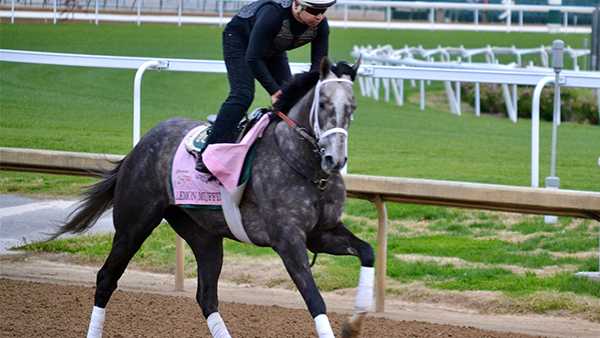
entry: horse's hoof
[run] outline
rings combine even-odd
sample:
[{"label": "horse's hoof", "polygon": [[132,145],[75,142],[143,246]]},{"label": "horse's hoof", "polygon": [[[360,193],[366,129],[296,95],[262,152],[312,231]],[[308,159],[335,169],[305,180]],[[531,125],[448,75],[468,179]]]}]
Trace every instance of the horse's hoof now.
[{"label": "horse's hoof", "polygon": [[364,314],[355,314],[345,322],[342,327],[341,338],[358,338],[360,334],[364,317]]}]

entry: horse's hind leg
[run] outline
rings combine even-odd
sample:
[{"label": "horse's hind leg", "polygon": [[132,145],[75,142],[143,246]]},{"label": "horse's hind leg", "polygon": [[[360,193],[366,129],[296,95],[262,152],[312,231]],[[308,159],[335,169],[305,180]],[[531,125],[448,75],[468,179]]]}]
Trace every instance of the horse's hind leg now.
[{"label": "horse's hind leg", "polygon": [[194,222],[192,218],[176,207],[172,207],[168,209],[165,217],[174,230],[186,241],[193,251],[197,263],[198,279],[198,284],[196,296],[197,301],[207,322],[210,332],[214,338],[231,338],[223,320],[218,311],[218,281],[221,271],[223,259],[223,237],[210,234],[201,228]]},{"label": "horse's hind leg", "polygon": [[365,313],[368,312],[372,305],[374,277],[374,256],[372,247],[366,242],[361,240],[353,234],[340,222],[337,227],[327,231],[319,231],[309,234],[307,241],[307,245],[310,250],[316,253],[321,252],[336,255],[351,255],[359,257],[361,262],[361,266],[358,289],[355,304],[354,314],[350,320],[345,323],[342,329],[342,337],[346,338],[353,337],[359,337]]},{"label": "horse's hind leg", "polygon": [[155,206],[153,210],[149,210],[143,206],[131,206],[127,208],[120,208],[116,206],[113,212],[113,218],[115,230],[111,251],[104,264],[97,274],[96,288],[94,306],[90,323],[87,337],[102,337],[105,308],[111,296],[117,287],[118,281],[124,272],[130,260],[139,249],[142,244],[161,221],[162,219],[163,210]]}]

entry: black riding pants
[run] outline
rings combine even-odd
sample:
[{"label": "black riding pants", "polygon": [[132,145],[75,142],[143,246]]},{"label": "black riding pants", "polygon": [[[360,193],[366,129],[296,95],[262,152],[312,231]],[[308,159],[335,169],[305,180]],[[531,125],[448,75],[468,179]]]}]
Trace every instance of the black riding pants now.
[{"label": "black riding pants", "polygon": [[[226,27],[223,33],[223,51],[230,89],[229,95],[221,107],[216,120],[212,131],[207,141],[208,144],[217,143],[228,143],[235,142],[237,135],[237,126],[240,121],[250,106],[254,98],[255,88],[254,82],[255,80],[247,64],[245,56],[248,43],[248,38],[242,34]],[[291,74],[286,53],[282,52],[275,55],[266,61],[270,74],[280,86],[291,78]]]}]

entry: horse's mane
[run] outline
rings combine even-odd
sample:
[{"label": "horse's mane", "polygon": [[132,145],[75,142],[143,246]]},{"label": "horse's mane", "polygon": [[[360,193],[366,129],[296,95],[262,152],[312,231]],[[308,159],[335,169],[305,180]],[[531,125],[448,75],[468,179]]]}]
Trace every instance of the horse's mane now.
[{"label": "horse's mane", "polygon": [[[292,107],[310,90],[316,85],[320,77],[320,72],[316,70],[308,71],[296,75],[288,82],[283,86],[281,95],[273,107],[273,111],[280,111],[286,115]],[[330,70],[337,76],[349,75],[353,81],[356,76],[356,72],[351,65],[343,61],[341,61],[336,64],[331,66]]]}]

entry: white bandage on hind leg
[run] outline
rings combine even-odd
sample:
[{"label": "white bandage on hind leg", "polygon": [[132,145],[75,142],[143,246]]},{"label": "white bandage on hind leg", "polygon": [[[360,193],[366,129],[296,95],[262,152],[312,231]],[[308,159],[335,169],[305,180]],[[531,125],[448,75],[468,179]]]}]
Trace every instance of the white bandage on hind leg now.
[{"label": "white bandage on hind leg", "polygon": [[95,306],[94,305],[90,320],[89,328],[88,329],[87,338],[102,338],[104,319],[105,321],[105,309]]},{"label": "white bandage on hind leg", "polygon": [[232,338],[228,331],[222,318],[218,312],[215,312],[208,316],[207,321],[208,326],[213,338]]},{"label": "white bandage on hind leg", "polygon": [[373,297],[374,273],[374,268],[361,266],[360,273],[358,288],[356,297],[355,308],[355,312],[362,313],[370,311],[372,305]]},{"label": "white bandage on hind leg", "polygon": [[320,314],[314,318],[317,333],[319,338],[335,338],[330,323],[326,314]]}]

